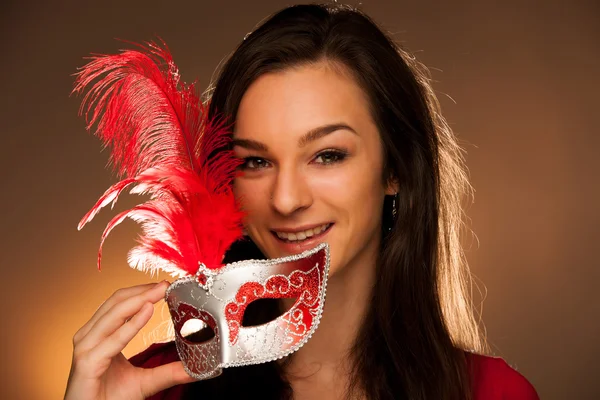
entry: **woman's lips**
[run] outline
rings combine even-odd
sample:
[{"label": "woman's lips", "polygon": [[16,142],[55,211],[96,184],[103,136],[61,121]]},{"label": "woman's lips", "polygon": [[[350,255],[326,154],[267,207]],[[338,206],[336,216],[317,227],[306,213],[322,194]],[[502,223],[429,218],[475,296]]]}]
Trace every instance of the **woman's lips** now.
[{"label": "woman's lips", "polygon": [[324,236],[328,234],[333,227],[334,223],[329,223],[326,229],[319,233],[305,239],[292,241],[281,238],[273,231],[271,232],[277,243],[279,247],[290,253],[295,253],[304,251],[313,248],[317,245],[323,241]]}]

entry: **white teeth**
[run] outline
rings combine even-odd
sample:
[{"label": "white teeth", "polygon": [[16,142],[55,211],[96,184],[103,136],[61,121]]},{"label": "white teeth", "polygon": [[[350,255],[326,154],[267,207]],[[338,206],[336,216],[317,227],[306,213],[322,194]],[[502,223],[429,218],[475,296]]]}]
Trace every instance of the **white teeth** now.
[{"label": "white teeth", "polygon": [[299,241],[304,240],[318,234],[322,232],[328,228],[330,224],[326,224],[321,226],[301,232],[291,233],[279,232],[275,232],[278,237],[285,240],[292,241]]}]

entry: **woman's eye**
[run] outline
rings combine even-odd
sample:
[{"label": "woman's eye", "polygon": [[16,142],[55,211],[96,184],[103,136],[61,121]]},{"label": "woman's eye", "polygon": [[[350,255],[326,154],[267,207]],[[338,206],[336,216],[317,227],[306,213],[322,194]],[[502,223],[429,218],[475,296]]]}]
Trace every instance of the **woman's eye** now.
[{"label": "woman's eye", "polygon": [[267,161],[261,158],[257,157],[245,157],[243,163],[240,167],[240,169],[245,170],[256,170],[264,168],[268,165]]},{"label": "woman's eye", "polygon": [[319,164],[332,164],[337,163],[342,161],[347,157],[347,153],[335,150],[327,150],[318,154],[315,159],[315,162]]}]

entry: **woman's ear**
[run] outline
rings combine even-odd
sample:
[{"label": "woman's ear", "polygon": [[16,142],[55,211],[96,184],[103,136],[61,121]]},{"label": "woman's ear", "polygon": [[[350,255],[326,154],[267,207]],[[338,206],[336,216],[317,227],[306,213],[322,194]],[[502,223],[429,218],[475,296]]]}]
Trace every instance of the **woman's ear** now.
[{"label": "woman's ear", "polygon": [[385,195],[394,195],[398,193],[399,189],[399,185],[398,180],[395,176],[391,176],[387,181],[385,188]]}]

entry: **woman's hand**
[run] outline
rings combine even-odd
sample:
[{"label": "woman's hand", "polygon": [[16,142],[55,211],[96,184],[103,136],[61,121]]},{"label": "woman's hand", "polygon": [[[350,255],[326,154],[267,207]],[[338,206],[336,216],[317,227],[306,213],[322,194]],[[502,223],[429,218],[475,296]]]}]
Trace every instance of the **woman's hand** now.
[{"label": "woman's hand", "polygon": [[153,315],[153,304],[164,297],[168,282],[163,282],[156,284],[141,285],[118,290],[99,308],[93,316],[73,337],[74,348],[72,364],[64,400],[93,400],[144,399],[160,391],[178,384],[188,383],[194,380],[184,370],[180,361],[148,369],[134,367],[121,352]]}]

